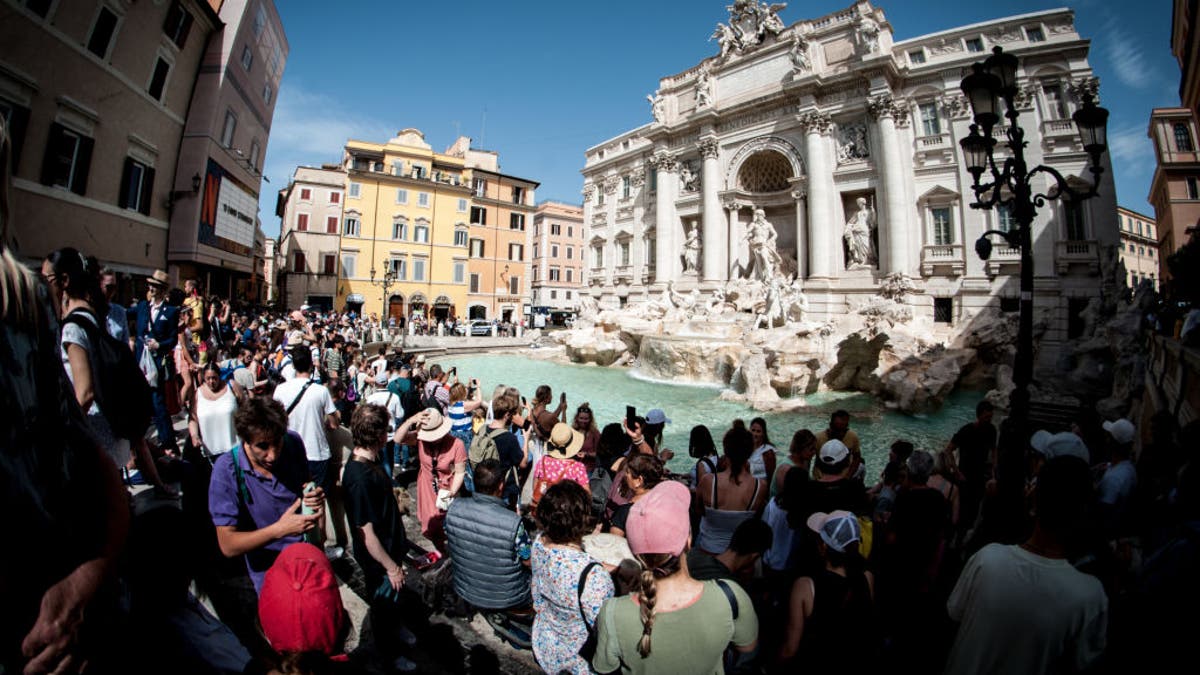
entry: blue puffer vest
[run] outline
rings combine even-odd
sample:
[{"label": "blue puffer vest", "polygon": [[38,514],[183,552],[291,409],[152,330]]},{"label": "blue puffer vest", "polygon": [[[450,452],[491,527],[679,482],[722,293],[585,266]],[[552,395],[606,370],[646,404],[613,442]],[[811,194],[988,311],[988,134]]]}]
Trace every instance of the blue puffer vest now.
[{"label": "blue puffer vest", "polygon": [[497,610],[525,606],[531,603],[530,572],[517,557],[514,548],[520,518],[497,497],[478,494],[470,498],[459,497],[452,502],[445,519],[445,530],[452,560],[454,588],[461,598],[476,608]]}]

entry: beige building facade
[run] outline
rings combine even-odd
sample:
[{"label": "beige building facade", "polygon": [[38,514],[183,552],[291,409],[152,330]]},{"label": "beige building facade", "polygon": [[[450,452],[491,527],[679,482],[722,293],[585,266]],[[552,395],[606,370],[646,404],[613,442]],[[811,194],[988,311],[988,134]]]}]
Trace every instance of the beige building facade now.
[{"label": "beige building facade", "polygon": [[340,236],[343,225],[346,173],[334,165],[321,168],[297,167],[286,189],[280,190],[276,208],[281,224],[278,252],[281,265],[278,271],[279,300],[284,308],[292,309],[307,305],[325,310],[333,309],[338,290],[339,269],[341,265]]},{"label": "beige building facade", "polygon": [[1150,281],[1155,291],[1159,290],[1161,280],[1159,246],[1156,224],[1153,218],[1123,207],[1118,207],[1118,225],[1120,230],[1121,244],[1119,248],[1121,262],[1124,266],[1129,287],[1134,289],[1143,281]]},{"label": "beige building facade", "polygon": [[162,2],[111,2],[89,1],[31,2],[0,0],[0,114],[6,121],[14,141],[14,176],[12,196],[13,244],[21,257],[33,261],[64,245],[76,247],[116,270],[122,281],[121,298],[126,299],[145,290],[134,282],[166,266],[169,228],[175,189],[191,190],[191,174],[176,182],[175,172],[197,73],[210,36],[221,21],[208,3],[195,0],[173,0]]},{"label": "beige building facade", "polygon": [[586,241],[583,223],[583,211],[582,206],[551,201],[545,201],[537,205],[530,234],[531,265],[532,269],[530,300],[534,313],[548,315],[555,321],[574,314],[579,302],[579,294],[583,289],[583,261]]},{"label": "beige building facade", "polygon": [[224,25],[208,42],[189,107],[172,189],[180,195],[172,204],[167,256],[173,278],[197,278],[205,290],[232,297],[246,296],[252,284],[253,248],[264,157],[279,88],[289,49],[283,27],[273,0],[222,0],[218,16]]}]

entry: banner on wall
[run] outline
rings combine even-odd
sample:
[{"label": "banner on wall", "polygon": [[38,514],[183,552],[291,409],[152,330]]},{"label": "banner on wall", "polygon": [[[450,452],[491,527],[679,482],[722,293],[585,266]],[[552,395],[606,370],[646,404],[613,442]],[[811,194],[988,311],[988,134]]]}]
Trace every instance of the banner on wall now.
[{"label": "banner on wall", "polygon": [[200,216],[198,242],[240,256],[251,256],[255,232],[255,218],[258,208],[257,199],[249,190],[211,158],[209,157],[203,187],[203,199]]}]

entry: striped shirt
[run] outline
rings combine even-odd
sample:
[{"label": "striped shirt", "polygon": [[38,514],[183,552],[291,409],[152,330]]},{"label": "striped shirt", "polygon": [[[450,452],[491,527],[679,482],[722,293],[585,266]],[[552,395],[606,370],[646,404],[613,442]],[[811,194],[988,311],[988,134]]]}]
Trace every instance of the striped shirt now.
[{"label": "striped shirt", "polygon": [[457,431],[471,430],[471,415],[465,412],[464,401],[459,401],[451,404],[446,411],[447,417],[452,421],[452,430]]}]

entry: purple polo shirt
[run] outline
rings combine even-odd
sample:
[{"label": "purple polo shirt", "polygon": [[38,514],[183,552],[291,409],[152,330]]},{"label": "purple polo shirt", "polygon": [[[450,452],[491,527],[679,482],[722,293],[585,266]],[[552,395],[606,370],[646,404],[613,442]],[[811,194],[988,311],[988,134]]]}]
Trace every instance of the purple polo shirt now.
[{"label": "purple polo shirt", "polygon": [[[272,477],[267,477],[253,469],[241,443],[235,449],[242,471],[248,500],[242,506],[237,476],[233,463],[234,452],[223,453],[214,464],[209,489],[209,509],[214,526],[234,526],[240,531],[251,531],[272,525],[301,496],[304,484],[311,480],[303,442],[294,432],[288,432],[279,457],[275,463]],[[289,536],[269,542],[264,548],[249,552],[245,556],[248,571],[257,593],[261,588],[265,574],[280,551],[288,545],[301,541],[300,536]]]}]

